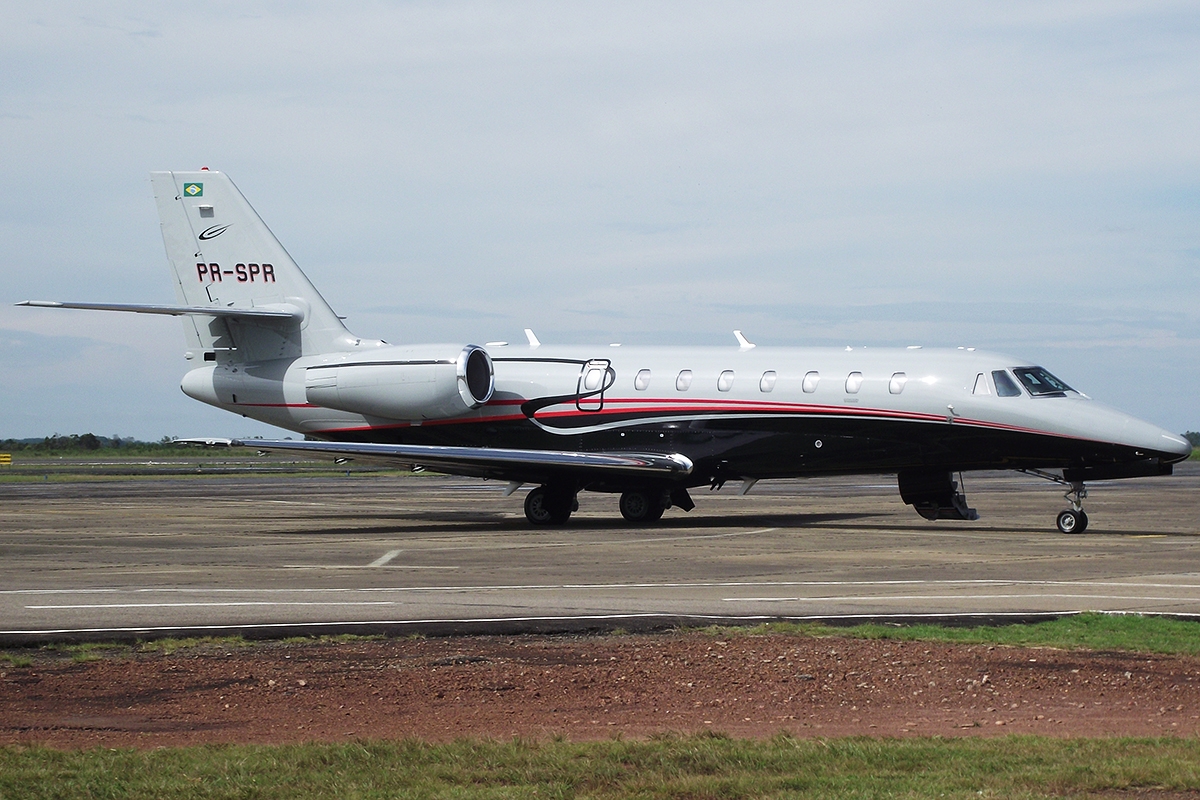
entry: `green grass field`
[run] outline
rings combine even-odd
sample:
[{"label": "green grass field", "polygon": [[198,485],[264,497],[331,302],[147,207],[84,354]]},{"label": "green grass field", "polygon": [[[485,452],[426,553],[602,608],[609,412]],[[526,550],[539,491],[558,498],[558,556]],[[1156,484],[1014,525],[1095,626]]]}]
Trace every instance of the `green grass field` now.
[{"label": "green grass field", "polygon": [[27,800],[58,798],[466,798],[870,798],[1027,798],[1088,796],[1100,792],[1165,789],[1180,792],[1200,791],[1200,741],[1184,739],[1061,740],[1027,737],[988,739],[879,739],[804,740],[781,736],[757,743],[714,734],[630,742],[617,739],[597,743],[462,741],[442,745],[417,742],[358,742],[338,745],[230,746],[148,750],[96,750],[69,752],[10,747],[0,749],[0,797]]},{"label": "green grass field", "polygon": [[981,644],[1175,654],[1200,654],[1200,622],[1162,617],[1127,614],[1081,613],[1045,622],[996,626],[948,627],[933,625],[895,625],[867,624],[850,627],[835,627],[819,624],[770,623],[741,631],[746,634],[795,633],[813,636],[948,642],[964,644]]},{"label": "green grass field", "polygon": [[[994,738],[804,739],[780,735],[765,741],[737,740],[717,733],[626,742],[619,738],[601,742],[464,740],[444,745],[415,741],[270,746],[212,746],[141,751],[100,749],[63,752],[37,747],[0,747],[0,799],[19,798],[500,798],[518,797],[771,798],[1022,798],[1108,796],[1153,797],[1200,794],[1200,740],[1181,738],[1135,739],[1056,739],[1022,736]],[[1200,622],[1133,616],[1085,614],[1037,624],[971,628],[781,625],[706,630],[725,637],[782,635],[837,636],[1195,654],[1200,648]],[[177,650],[256,646],[241,639],[198,639],[131,645],[79,645],[8,651],[0,660],[9,669],[35,668],[40,658],[123,658],[133,650]]]}]

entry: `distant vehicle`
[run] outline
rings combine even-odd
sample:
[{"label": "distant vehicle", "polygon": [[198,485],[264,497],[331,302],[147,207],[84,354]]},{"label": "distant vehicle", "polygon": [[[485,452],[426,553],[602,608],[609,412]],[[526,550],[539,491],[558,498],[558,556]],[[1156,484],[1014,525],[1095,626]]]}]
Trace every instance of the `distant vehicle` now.
[{"label": "distant vehicle", "polygon": [[1164,475],[1192,452],[1186,439],[1098,403],[1027,360],[968,349],[758,348],[736,331],[736,347],[591,347],[542,345],[529,329],[526,344],[392,344],[351,334],[227,176],[217,171],[151,173],[178,305],[29,302],[19,304],[182,316],[190,368],[182,382],[183,392],[198,400],[320,441],[260,440],[229,442],[263,450],[417,465],[433,471],[509,481],[510,492],[531,483],[523,508],[531,524],[565,524],[582,490],[620,494],[619,510],[630,523],[652,523],[670,508],[693,509],[689,488],[743,481],[745,490],[761,479],[845,474],[894,473],[902,500],[927,519],[976,519],[954,475],[971,470],[1020,470],[1064,484],[1071,506],[1056,517],[1059,531],[1081,533],[1089,522],[1082,506],[1086,481]]}]

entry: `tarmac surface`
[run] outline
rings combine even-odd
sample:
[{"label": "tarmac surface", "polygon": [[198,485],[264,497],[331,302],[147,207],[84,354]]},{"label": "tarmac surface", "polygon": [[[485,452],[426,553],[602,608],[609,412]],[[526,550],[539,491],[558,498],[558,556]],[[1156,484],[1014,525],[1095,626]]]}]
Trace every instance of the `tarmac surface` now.
[{"label": "tarmac surface", "polygon": [[434,476],[390,477],[374,475],[209,477],[3,484],[0,494],[0,644],[192,634],[428,633],[521,632],[653,627],[767,619],[877,620],[1019,618],[1093,610],[1200,616],[1200,463],[1188,462],[1171,477],[1095,483],[1085,504],[1091,525],[1084,535],[1058,534],[1053,518],[1067,504],[1054,484],[1015,473],[966,474],[967,500],[982,514],[979,522],[924,521],[900,501],[892,475],[764,482],[742,497],[735,483],[718,492],[692,490],[698,507],[688,515],[674,508],[654,527],[632,527],[621,520],[615,495],[580,494],[580,509],[563,529],[533,528],[523,518],[523,491],[504,498],[504,484]]}]

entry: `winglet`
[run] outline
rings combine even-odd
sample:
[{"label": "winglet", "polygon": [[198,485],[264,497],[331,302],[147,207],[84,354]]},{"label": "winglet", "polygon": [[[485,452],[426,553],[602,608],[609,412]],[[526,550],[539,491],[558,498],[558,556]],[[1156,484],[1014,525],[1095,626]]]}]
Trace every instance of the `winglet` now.
[{"label": "winglet", "polygon": [[531,328],[525,328],[524,332],[528,340],[529,346],[532,348],[538,348],[541,344]]},{"label": "winglet", "polygon": [[741,330],[736,330],[733,332],[739,344],[740,350],[746,350],[756,348],[755,344],[750,342],[743,334]]}]

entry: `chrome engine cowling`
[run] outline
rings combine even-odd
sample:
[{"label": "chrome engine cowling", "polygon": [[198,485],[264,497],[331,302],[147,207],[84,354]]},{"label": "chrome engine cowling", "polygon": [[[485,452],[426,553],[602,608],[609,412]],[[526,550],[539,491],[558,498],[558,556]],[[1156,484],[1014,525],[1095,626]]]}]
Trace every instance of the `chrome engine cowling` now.
[{"label": "chrome engine cowling", "polygon": [[359,360],[308,367],[305,376],[306,397],[309,404],[381,418],[405,420],[429,420],[453,418],[485,405],[494,393],[495,380],[492,360],[486,350],[476,345],[464,345],[456,354],[453,347],[435,346],[386,348],[371,354],[370,360]]}]

